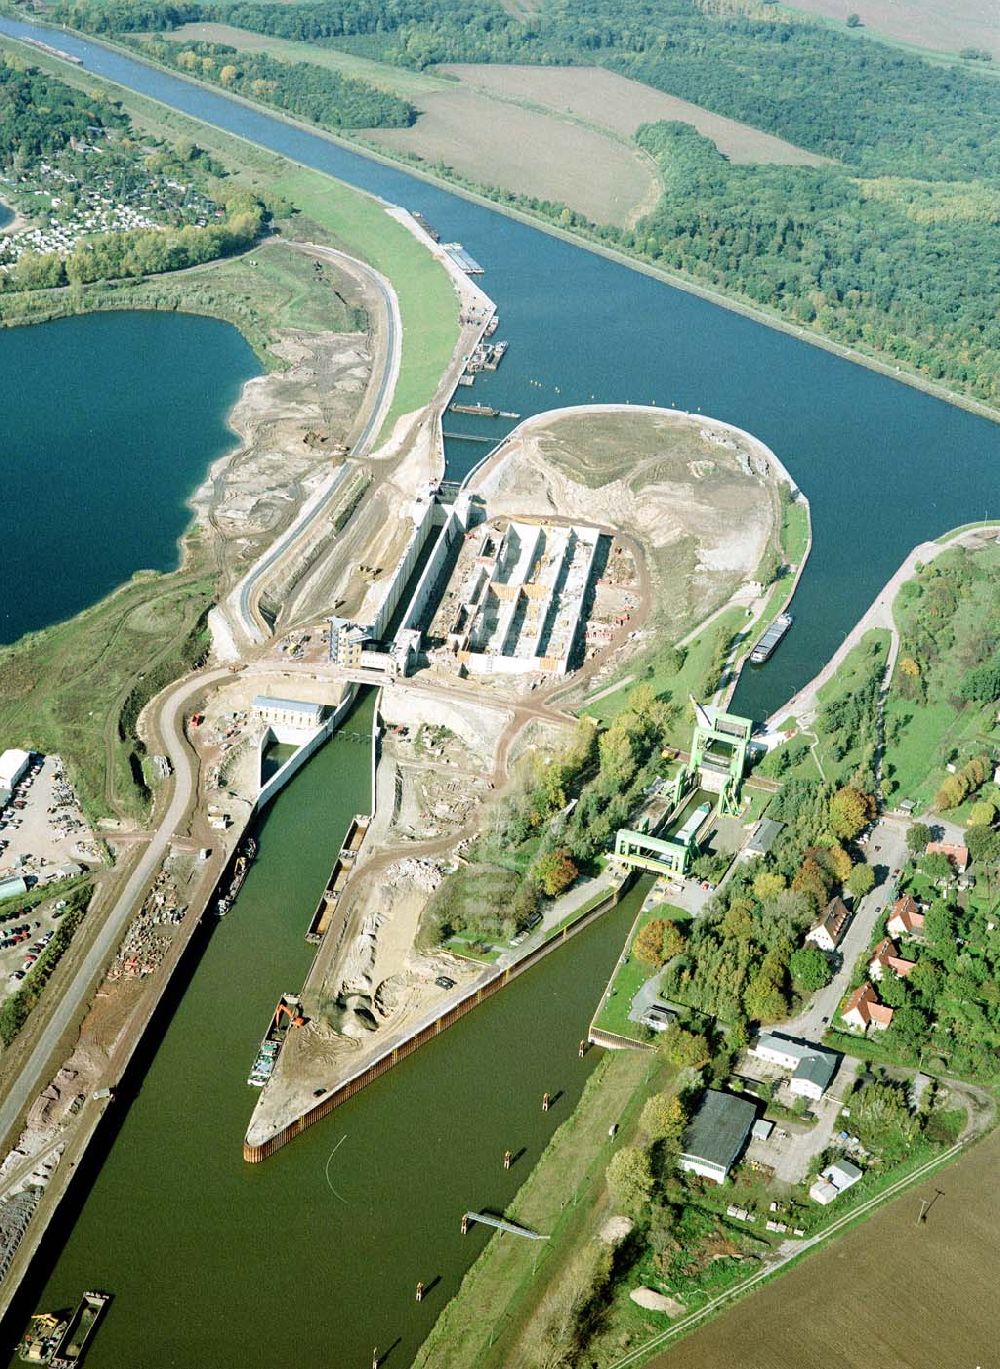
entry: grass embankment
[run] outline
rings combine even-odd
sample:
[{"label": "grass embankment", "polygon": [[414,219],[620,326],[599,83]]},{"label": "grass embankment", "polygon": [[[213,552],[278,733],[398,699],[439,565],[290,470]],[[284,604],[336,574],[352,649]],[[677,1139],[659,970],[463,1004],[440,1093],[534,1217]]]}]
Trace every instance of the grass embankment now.
[{"label": "grass embankment", "polygon": [[[964,573],[967,554],[962,548],[949,549],[900,588],[892,610],[902,640],[886,707],[886,775],[893,800],[913,799],[919,812],[930,806],[947,773],[947,763],[960,764],[978,752],[993,755],[999,736],[995,703],[981,697],[962,697],[963,685],[975,665],[982,668],[995,638],[997,589],[1000,584],[1000,548],[991,545],[974,552],[975,574]],[[949,810],[949,816],[960,822],[965,815],[965,807]]]},{"label": "grass embankment", "polygon": [[656,967],[633,954],[634,942],[642,930],[653,918],[686,921],[689,914],[664,902],[639,913],[630,932],[625,948],[608,985],[592,1024],[595,1028],[634,1040],[638,1044],[646,1045],[653,1041],[653,1034],[637,1023],[628,1019],[633,1000],[646,981],[657,973]]},{"label": "grass embankment", "polygon": [[[216,567],[196,530],[186,537],[183,570],[169,575],[142,574],[76,618],[31,635],[0,651],[0,732],[6,743],[62,754],[90,820],[110,813],[130,821],[143,820],[148,804],[134,722],[145,701],[197,661],[207,644],[201,623],[214,598]],[[458,336],[456,297],[446,272],[407,230],[389,217],[373,198],[118,86],[106,83],[140,129],[166,141],[191,139],[227,166],[235,179],[291,206],[277,224],[281,230],[337,247],[370,262],[396,285],[404,328],[399,381],[387,423],[431,400]],[[348,290],[345,303],[311,264],[279,244],[265,244],[242,257],[135,283],[36,292],[16,322],[31,322],[105,308],[162,308],[221,316],[240,328],[267,366],[280,364],[268,348],[275,331],[293,327],[319,331],[358,327],[359,319]],[[71,83],[91,90],[94,76],[4,36],[0,45]]]},{"label": "grass embankment", "polygon": [[540,1300],[590,1233],[594,1210],[605,1194],[604,1172],[610,1152],[609,1127],[635,1121],[643,1082],[651,1069],[666,1069],[646,1054],[608,1053],[592,1073],[577,1108],[557,1132],[511,1206],[511,1219],[551,1237],[544,1245],[495,1235],[465,1278],[458,1294],[446,1307],[415,1359],[414,1369],[498,1369],[509,1362],[511,1347],[538,1307]]},{"label": "grass embankment", "polygon": [[142,821],[149,801],[142,775],[143,748],[135,733],[135,722],[144,703],[166,684],[192,667],[208,646],[203,619],[212,601],[213,584],[204,551],[198,542],[191,569],[167,576],[144,571],[108,598],[66,622],[27,636],[0,651],[0,734],[10,743],[63,756],[84,810],[91,822],[109,813],[128,821]]},{"label": "grass embankment", "polygon": [[[657,654],[637,679],[651,685],[657,697],[665,698],[680,705],[669,739],[672,745],[684,748],[689,744],[692,724],[688,702],[689,694],[700,700],[712,694],[717,684],[721,666],[719,644],[731,642],[732,638],[746,623],[746,610],[739,607],[730,607],[712,619],[699,635],[687,645],[679,668],[676,653],[670,650]],[[629,687],[623,687],[586,706],[584,710],[605,726],[628,706]]]}]

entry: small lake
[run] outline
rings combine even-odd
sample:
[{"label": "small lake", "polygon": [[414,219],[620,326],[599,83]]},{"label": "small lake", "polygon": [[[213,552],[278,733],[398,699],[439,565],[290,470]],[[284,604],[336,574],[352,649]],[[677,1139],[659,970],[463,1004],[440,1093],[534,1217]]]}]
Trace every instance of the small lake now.
[{"label": "small lake", "polygon": [[218,320],[186,315],[131,311],[88,315],[27,327],[0,329],[0,452],[4,496],[0,504],[0,544],[4,549],[4,579],[0,602],[0,644],[74,615],[144,568],[168,571],[178,565],[178,540],[192,517],[187,502],[212,462],[237,441],[226,420],[244,382],[261,370],[253,352],[235,328]]}]

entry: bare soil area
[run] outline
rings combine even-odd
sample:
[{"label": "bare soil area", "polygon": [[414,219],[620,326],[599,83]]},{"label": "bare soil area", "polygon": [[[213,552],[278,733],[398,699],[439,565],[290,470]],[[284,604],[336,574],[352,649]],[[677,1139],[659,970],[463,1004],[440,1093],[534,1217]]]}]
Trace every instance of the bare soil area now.
[{"label": "bare soil area", "polygon": [[597,68],[502,65],[454,64],[439,68],[466,84],[509,100],[529,101],[556,112],[591,122],[630,139],[643,123],[677,120],[691,125],[714,142],[719,151],[734,163],[767,163],[817,165],[829,160],[772,135],[610,71]]},{"label": "bare soil area", "polygon": [[653,208],[660,193],[660,182],[653,163],[636,149],[592,129],[537,111],[488,99],[468,88],[422,96],[418,101],[419,117],[413,128],[366,130],[364,137],[379,147],[415,154],[432,167],[440,163],[473,180],[537,198],[561,202],[598,222],[625,226]]},{"label": "bare soil area", "polygon": [[775,476],[764,448],[721,424],[675,412],[635,409],[598,409],[543,416],[520,426],[501,458],[483,469],[476,486],[487,491],[492,514],[560,515],[620,529],[643,545],[653,583],[654,618],[678,634],[706,616],[748,581],[752,581],[779,522]]},{"label": "bare soil area", "polygon": [[856,0],[796,0],[794,9],[843,21],[852,13],[858,13],[865,26],[890,38],[938,51],[957,52],[966,47],[986,49],[1000,58],[1000,13],[994,0],[866,0],[859,5]]}]

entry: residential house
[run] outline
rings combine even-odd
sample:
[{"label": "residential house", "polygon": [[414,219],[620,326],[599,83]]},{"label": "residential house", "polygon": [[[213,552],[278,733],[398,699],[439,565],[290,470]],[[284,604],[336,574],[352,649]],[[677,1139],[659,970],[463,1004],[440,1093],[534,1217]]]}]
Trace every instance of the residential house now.
[{"label": "residential house", "polygon": [[878,983],[881,979],[887,968],[899,978],[906,978],[915,967],[916,962],[899,957],[897,945],[888,937],[882,939],[876,947],[869,962],[868,971],[870,978]]},{"label": "residential house", "polygon": [[819,1101],[836,1073],[838,1062],[837,1054],[805,1041],[799,1041],[774,1033],[762,1033],[750,1053],[791,1073],[790,1092]]},{"label": "residential house", "polygon": [[682,1168],[719,1183],[724,1182],[731,1167],[743,1149],[756,1117],[754,1105],[746,1100],[710,1088],[685,1131],[680,1162]]},{"label": "residential house", "polygon": [[850,1026],[866,1032],[872,1025],[877,1030],[885,1030],[891,1025],[893,1010],[879,1001],[876,993],[870,982],[866,981],[849,996],[842,1013],[843,1021]]},{"label": "residential house", "polygon": [[942,854],[948,857],[957,869],[958,873],[964,873],[969,863],[969,850],[964,844],[944,841],[933,841],[927,844],[925,851],[926,855]]},{"label": "residential house", "polygon": [[806,935],[805,941],[826,952],[833,952],[840,943],[851,916],[850,911],[840,896],[832,898],[818,921]]},{"label": "residential house", "polygon": [[924,924],[924,915],[913,897],[908,894],[897,899],[893,906],[892,913],[887,923],[886,930],[893,937],[906,936],[916,938],[922,936]]}]

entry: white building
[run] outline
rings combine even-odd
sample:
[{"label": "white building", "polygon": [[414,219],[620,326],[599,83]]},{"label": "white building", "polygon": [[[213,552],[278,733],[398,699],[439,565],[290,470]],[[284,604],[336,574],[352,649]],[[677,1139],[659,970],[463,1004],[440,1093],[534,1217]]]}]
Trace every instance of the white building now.
[{"label": "white building", "polygon": [[273,725],[300,730],[312,730],[320,724],[325,706],[321,703],[261,695],[257,695],[253,701],[253,709],[263,721]]},{"label": "white building", "polygon": [[849,1161],[840,1159],[823,1170],[809,1190],[811,1199],[822,1205],[827,1205],[862,1177],[862,1170]]},{"label": "white building", "polygon": [[838,1058],[836,1054],[807,1042],[799,1041],[773,1033],[762,1033],[749,1053],[791,1073],[789,1087],[791,1092],[816,1101],[820,1100],[836,1073]]},{"label": "white building", "polygon": [[29,767],[31,758],[30,753],[22,749],[12,748],[4,751],[0,757],[0,788],[13,789]]}]

